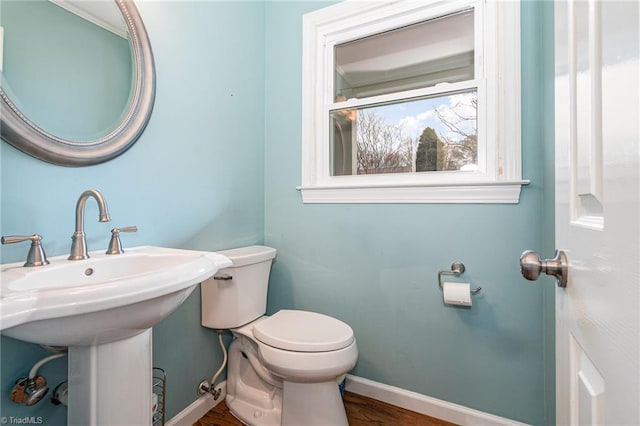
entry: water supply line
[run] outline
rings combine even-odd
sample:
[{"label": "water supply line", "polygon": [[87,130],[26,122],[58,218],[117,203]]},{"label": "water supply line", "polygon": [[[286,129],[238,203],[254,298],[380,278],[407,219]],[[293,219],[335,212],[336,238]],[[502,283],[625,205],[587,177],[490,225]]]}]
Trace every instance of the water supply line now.
[{"label": "water supply line", "polygon": [[45,377],[37,375],[38,371],[43,365],[52,360],[66,356],[67,352],[59,352],[46,357],[37,362],[31,369],[27,378],[22,378],[18,379],[11,393],[10,397],[13,402],[21,404],[24,403],[28,406],[32,406],[41,400],[45,396],[49,389]]},{"label": "water supply line", "polygon": [[57,353],[46,357],[37,362],[31,369],[28,378],[29,381],[33,380],[37,377],[37,373],[38,369],[48,362],[53,360],[59,358],[63,357],[67,355],[66,353]]},{"label": "water supply line", "polygon": [[227,351],[224,345],[223,337],[224,330],[216,330],[218,335],[218,339],[221,349],[223,353],[223,361],[220,367],[217,371],[213,376],[210,382],[204,380],[199,384],[197,392],[201,396],[207,393],[213,395],[215,401],[219,398],[222,391],[220,388],[215,388],[215,382],[220,375],[224,370],[226,366],[228,357]]}]

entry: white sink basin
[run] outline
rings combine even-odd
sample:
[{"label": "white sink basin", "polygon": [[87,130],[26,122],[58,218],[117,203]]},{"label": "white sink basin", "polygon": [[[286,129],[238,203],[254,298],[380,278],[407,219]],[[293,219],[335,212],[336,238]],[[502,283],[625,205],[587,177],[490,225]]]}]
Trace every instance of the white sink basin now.
[{"label": "white sink basin", "polygon": [[215,274],[217,270],[231,265],[230,260],[224,256],[211,252],[185,250],[146,246],[127,249],[123,255],[106,255],[102,252],[92,252],[88,260],[68,261],[67,256],[51,257],[49,265],[38,267],[23,267],[23,262],[2,265],[0,280],[0,329],[4,335],[32,343],[65,346],[83,346],[104,344],[133,336],[149,328],[175,310],[187,297],[199,283]]},{"label": "white sink basin", "polygon": [[68,346],[68,371],[69,377],[68,400],[68,425],[109,425],[118,424],[151,425],[152,389],[152,344],[151,327],[174,311],[188,296],[197,284],[214,275],[219,269],[232,265],[229,259],[217,253],[144,246],[126,250],[124,254],[106,255],[102,252],[92,252],[87,260],[69,261],[66,256],[52,257],[49,265],[37,267],[24,267],[22,262],[2,265],[0,276],[0,329],[4,335],[28,342],[58,346]]}]

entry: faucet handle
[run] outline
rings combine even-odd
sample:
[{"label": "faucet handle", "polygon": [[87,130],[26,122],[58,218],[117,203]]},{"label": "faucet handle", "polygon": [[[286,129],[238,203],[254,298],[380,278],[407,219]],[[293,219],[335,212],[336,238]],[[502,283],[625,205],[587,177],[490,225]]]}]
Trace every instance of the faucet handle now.
[{"label": "faucet handle", "polygon": [[122,232],[137,232],[138,229],[137,226],[129,226],[121,228],[116,228],[112,229],[112,233],[113,231]]},{"label": "faucet handle", "polygon": [[106,254],[111,255],[124,253],[119,236],[120,232],[137,232],[137,226],[127,226],[129,227],[117,228],[113,228],[111,231],[112,234],[111,237]]},{"label": "faucet handle", "polygon": [[11,244],[30,240],[32,242],[27,257],[24,267],[34,267],[49,264],[49,262],[46,257],[44,250],[41,244],[42,236],[34,234],[31,236],[2,236],[0,240],[2,244]]}]

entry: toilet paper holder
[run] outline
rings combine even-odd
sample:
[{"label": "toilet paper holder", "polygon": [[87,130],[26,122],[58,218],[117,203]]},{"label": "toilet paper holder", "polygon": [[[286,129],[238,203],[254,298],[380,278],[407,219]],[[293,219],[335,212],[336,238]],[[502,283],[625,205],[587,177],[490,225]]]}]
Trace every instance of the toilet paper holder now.
[{"label": "toilet paper holder", "polygon": [[[451,266],[451,270],[442,270],[438,272],[438,282],[440,289],[443,289],[442,275],[453,275],[457,277],[464,273],[466,269],[463,263],[455,260]],[[478,287],[470,290],[471,295],[475,295],[481,291],[482,287]]]}]

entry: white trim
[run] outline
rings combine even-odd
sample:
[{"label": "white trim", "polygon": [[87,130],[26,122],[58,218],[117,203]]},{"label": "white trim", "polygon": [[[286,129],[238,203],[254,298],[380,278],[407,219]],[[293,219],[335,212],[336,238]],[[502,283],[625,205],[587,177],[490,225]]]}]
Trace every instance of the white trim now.
[{"label": "white trim", "polygon": [[166,426],[177,426],[192,425],[203,417],[206,413],[225,400],[226,392],[226,380],[217,384],[216,389],[221,389],[221,394],[217,400],[214,400],[213,395],[208,394],[196,400],[168,421],[166,422]]},{"label": "white trim", "polygon": [[[520,11],[518,2],[495,2],[490,0],[426,1],[399,0],[392,2],[363,2],[355,0],[346,1],[303,15],[302,183],[299,188],[304,203],[519,203],[520,185],[529,183],[521,178],[520,44]],[[377,102],[424,95],[463,87],[476,87],[480,104],[478,115],[478,166],[485,177],[480,181],[467,182],[474,179],[458,179],[453,172],[426,173],[418,176],[414,173],[400,173],[393,175],[329,176],[329,138],[326,114],[328,110],[366,105]],[[443,87],[420,89],[337,103],[332,98],[332,57],[334,44],[423,20],[428,17],[467,7],[476,8],[476,23],[479,28],[476,38],[476,79]]]},{"label": "white trim", "polygon": [[453,183],[449,185],[430,186],[426,185],[368,186],[324,186],[318,185],[297,187],[301,191],[303,203],[438,203],[461,204],[515,204],[519,202],[519,197],[522,185],[528,184],[529,180],[506,181],[463,184]]},{"label": "white trim", "polygon": [[4,37],[4,29],[1,25],[0,27],[0,72],[4,71],[3,70],[3,55]]},{"label": "white trim", "polygon": [[406,409],[460,425],[467,426],[477,425],[486,426],[521,426],[526,424],[459,405],[377,382],[349,374],[346,380],[346,390],[361,395],[391,404]]},{"label": "white trim", "polygon": [[411,90],[396,92],[388,94],[371,96],[363,99],[357,98],[353,98],[346,101],[329,103],[326,110],[331,111],[350,108],[357,108],[363,106],[371,106],[400,100],[408,102],[416,99],[439,96],[447,96],[453,93],[477,90],[481,82],[475,79],[461,82],[451,83],[442,83],[437,86]]},{"label": "white trim", "polygon": [[[346,378],[346,391],[361,395],[419,413],[450,422],[465,426],[522,426],[526,424],[459,405],[363,378],[349,374]],[[226,395],[226,380],[215,386],[222,391],[217,401],[210,394],[198,399],[188,406],[175,416],[166,422],[166,426],[175,426],[192,425],[200,419],[208,412],[224,400]]]},{"label": "white trim", "polygon": [[82,2],[70,0],[48,0],[53,4],[58,6],[77,16],[90,22],[118,36],[127,40],[129,39],[129,34],[125,22],[116,6],[112,8],[113,4],[108,4],[107,10],[103,7],[105,2],[100,3],[90,2]]},{"label": "white trim", "polygon": [[[493,123],[496,127],[497,142],[495,155],[498,178],[514,179],[522,177],[521,166],[521,36],[519,2],[495,2],[489,1],[486,8],[497,15],[498,25],[497,32],[489,31],[498,40],[493,40],[497,48],[495,63],[498,77],[493,81],[498,87],[488,87],[486,92],[498,94],[496,100],[497,104],[486,110],[495,112],[496,118]],[[513,142],[512,138],[517,138],[517,142]],[[488,95],[486,99],[492,99]]]}]

